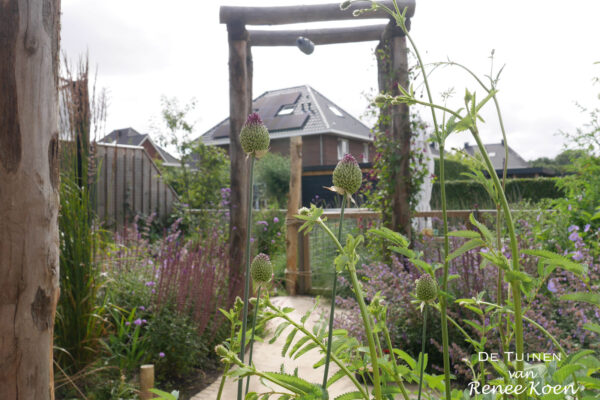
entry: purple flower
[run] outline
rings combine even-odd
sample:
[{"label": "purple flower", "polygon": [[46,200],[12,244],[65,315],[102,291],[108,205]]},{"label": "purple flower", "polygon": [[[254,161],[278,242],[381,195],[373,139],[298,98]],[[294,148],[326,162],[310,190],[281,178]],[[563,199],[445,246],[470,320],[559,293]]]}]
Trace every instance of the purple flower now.
[{"label": "purple flower", "polygon": [[250,240],[251,244],[252,243],[256,240],[255,239],[251,237]]},{"label": "purple flower", "polygon": [[125,323],[126,326],[129,326],[130,324],[129,320],[128,322],[127,320]]},{"label": "purple flower", "polygon": [[266,231],[268,230],[266,226],[263,230]]},{"label": "purple flower", "polygon": [[142,324],[143,322],[142,321],[139,317],[138,319],[136,319],[133,323],[137,326],[143,325]]},{"label": "purple flower", "polygon": [[145,306],[141,305],[143,306],[139,306],[138,308],[140,311],[144,311],[146,309]]},{"label": "purple flower", "polygon": [[555,284],[554,279],[550,279],[548,282],[547,287],[550,292],[555,293],[557,292],[557,288]]},{"label": "purple flower", "polygon": [[590,224],[586,224],[583,231],[586,232],[588,232],[591,227],[591,226]]},{"label": "purple flower", "polygon": [[571,211],[572,209],[572,207],[570,203],[568,206],[568,210]]},{"label": "purple flower", "polygon": [[581,251],[577,250],[572,256],[573,259],[577,261],[583,260],[584,256]]},{"label": "purple flower", "polygon": [[157,355],[161,358],[164,358],[165,357],[165,353],[163,352],[161,352]]},{"label": "purple flower", "polygon": [[281,236],[281,232],[277,232],[277,235],[278,237]]},{"label": "purple flower", "polygon": [[155,282],[153,281],[149,281],[145,283],[145,286],[150,287],[155,286]]},{"label": "purple flower", "polygon": [[569,238],[569,240],[574,242],[578,240],[579,238],[579,234],[575,231],[571,233],[568,238]]},{"label": "purple flower", "polygon": [[273,220],[274,223],[278,223],[279,221],[278,217],[274,217]]},{"label": "purple flower", "polygon": [[273,238],[271,241],[272,244],[275,244],[275,240]]},{"label": "purple flower", "polygon": [[263,225],[268,226],[268,222],[263,220],[259,221],[257,221],[258,226],[259,225]]},{"label": "purple flower", "polygon": [[571,225],[570,227],[569,225],[568,232],[579,231],[579,227],[576,225]]}]

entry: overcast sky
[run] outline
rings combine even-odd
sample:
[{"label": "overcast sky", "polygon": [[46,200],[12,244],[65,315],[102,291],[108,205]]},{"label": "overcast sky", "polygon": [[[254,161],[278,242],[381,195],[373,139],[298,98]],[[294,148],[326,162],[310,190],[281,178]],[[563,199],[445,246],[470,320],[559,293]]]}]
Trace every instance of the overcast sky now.
[{"label": "overcast sky", "polygon": [[[495,66],[506,65],[499,84],[499,94],[510,145],[526,159],[555,155],[563,148],[563,138],[554,134],[560,130],[573,131],[589,119],[574,105],[596,106],[599,86],[592,86],[592,78],[600,75],[598,40],[600,36],[600,1],[512,0],[418,0],[411,33],[427,63],[450,59],[465,64],[481,75],[489,73],[489,53],[495,48]],[[88,51],[92,67],[97,68],[98,78],[97,85],[108,89],[109,101],[106,131],[130,126],[143,133],[150,133],[160,118],[160,96],[176,97],[184,104],[194,97],[197,101],[197,108],[190,118],[196,122],[196,137],[228,116],[228,60],[226,28],[219,24],[218,12],[221,5],[267,6],[324,3],[310,0],[233,0],[209,2],[190,0],[62,0],[62,50],[73,60]],[[364,113],[368,103],[364,94],[373,93],[377,85],[377,71],[373,52],[376,42],[318,46],[310,57],[291,47],[253,48],[255,97],[268,90],[308,84],[357,117]],[[481,90],[462,73],[446,70],[434,73],[431,90],[437,95],[450,88],[455,88],[457,102],[463,98],[465,87]],[[485,142],[500,142],[500,135],[492,114],[488,113],[485,118],[488,123],[481,131]],[[460,147],[471,138],[465,133],[449,138],[449,146]],[[300,27],[344,26],[366,22],[350,21],[345,23],[309,24]],[[421,109],[422,117],[430,121],[430,113]]]}]

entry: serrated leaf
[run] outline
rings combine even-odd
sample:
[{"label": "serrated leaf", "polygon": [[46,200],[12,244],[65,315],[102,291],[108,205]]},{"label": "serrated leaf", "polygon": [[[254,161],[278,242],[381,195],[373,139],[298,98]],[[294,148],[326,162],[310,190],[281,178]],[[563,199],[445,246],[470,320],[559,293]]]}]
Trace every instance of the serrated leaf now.
[{"label": "serrated leaf", "polygon": [[292,391],[297,394],[301,394],[320,393],[321,390],[319,386],[308,382],[296,376],[274,372],[264,372],[263,375],[267,378],[278,384],[283,383],[287,389]]},{"label": "serrated leaf", "polygon": [[288,321],[284,321],[277,327],[275,332],[273,336],[269,341],[270,344],[274,343],[278,338],[281,334],[290,324]]},{"label": "serrated leaf", "polygon": [[334,383],[340,379],[345,376],[345,371],[341,369],[340,369],[333,375],[328,379],[326,386],[328,388]]},{"label": "serrated leaf", "polygon": [[293,357],[294,353],[300,349],[306,342],[310,340],[310,337],[306,336],[304,336],[298,340],[289,353],[289,357]]},{"label": "serrated leaf", "polygon": [[509,269],[505,271],[505,277],[508,282],[516,281],[525,282],[525,283],[534,281],[533,280],[533,278],[525,272],[523,271],[514,271]]},{"label": "serrated leaf", "polygon": [[349,392],[341,395],[335,398],[335,400],[357,400],[364,399],[364,397],[362,393],[358,391],[353,391],[355,392]]},{"label": "serrated leaf", "polygon": [[530,255],[539,257],[543,260],[544,264],[558,266],[568,271],[572,272],[581,277],[587,274],[587,266],[580,264],[565,257],[556,253],[549,251],[545,250],[531,249],[525,249],[521,252],[528,255]]},{"label": "serrated leaf", "polygon": [[469,216],[469,218],[470,222],[476,227],[477,227],[483,237],[488,244],[488,246],[492,247],[495,241],[495,235],[483,224],[476,220],[472,212]]},{"label": "serrated leaf", "polygon": [[578,301],[583,302],[589,303],[600,307],[600,293],[578,292],[566,294],[560,297],[560,300]]},{"label": "serrated leaf", "polygon": [[310,342],[312,343],[309,343],[300,350],[294,354],[293,359],[297,359],[298,358],[307,352],[319,346],[318,345],[318,344],[314,342]]},{"label": "serrated leaf", "polygon": [[449,254],[446,259],[449,262],[455,258],[456,258],[473,249],[484,246],[485,244],[481,239],[477,238],[478,239],[473,239],[466,242],[456,250]]},{"label": "serrated leaf", "polygon": [[402,350],[394,348],[393,351],[398,357],[404,361],[409,365],[412,370],[414,370],[416,366],[416,361],[407,353]]},{"label": "serrated leaf", "polygon": [[407,248],[398,246],[390,246],[389,249],[402,255],[403,255],[408,258],[414,258],[415,256],[415,252]]},{"label": "serrated leaf", "polygon": [[600,326],[599,324],[591,323],[587,323],[583,325],[584,329],[600,334]]},{"label": "serrated leaf", "polygon": [[389,241],[398,246],[405,247],[405,248],[409,246],[409,242],[406,237],[401,234],[390,229],[385,227],[375,228],[369,230],[368,232],[373,234],[381,238]]},{"label": "serrated leaf", "polygon": [[564,366],[559,369],[553,374],[553,378],[556,382],[561,383],[563,383],[566,378],[577,371],[585,367],[579,364],[569,364]]},{"label": "serrated leaf", "polygon": [[458,230],[456,231],[452,231],[448,233],[448,236],[453,237],[469,238],[473,239],[476,238],[480,238],[481,236],[480,234],[474,231],[468,230]]},{"label": "serrated leaf", "polygon": [[292,342],[295,336],[298,331],[298,329],[294,327],[287,337],[284,346],[282,347],[281,356],[284,357],[285,357],[286,354],[288,349]]}]

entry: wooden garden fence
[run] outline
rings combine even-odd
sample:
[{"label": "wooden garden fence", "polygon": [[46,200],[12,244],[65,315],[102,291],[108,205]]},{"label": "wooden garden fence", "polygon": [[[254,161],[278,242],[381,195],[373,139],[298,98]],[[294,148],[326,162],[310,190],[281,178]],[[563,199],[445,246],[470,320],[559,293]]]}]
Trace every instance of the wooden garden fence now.
[{"label": "wooden garden fence", "polygon": [[96,188],[96,211],[99,218],[107,227],[120,227],[125,225],[137,215],[149,216],[153,213],[160,219],[170,216],[177,196],[172,188],[164,182],[157,166],[143,147],[96,143],[95,152],[97,173]]}]

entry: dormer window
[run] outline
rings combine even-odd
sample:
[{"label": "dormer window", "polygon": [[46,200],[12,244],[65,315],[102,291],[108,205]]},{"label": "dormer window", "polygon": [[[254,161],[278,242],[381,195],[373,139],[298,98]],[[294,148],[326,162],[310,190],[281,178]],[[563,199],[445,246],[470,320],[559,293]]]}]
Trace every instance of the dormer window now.
[{"label": "dormer window", "polygon": [[280,116],[291,115],[293,112],[295,108],[295,105],[285,105],[280,109],[276,115],[276,116]]},{"label": "dormer window", "polygon": [[329,105],[328,107],[336,116],[340,117],[344,117],[341,111],[336,107],[332,105]]}]

